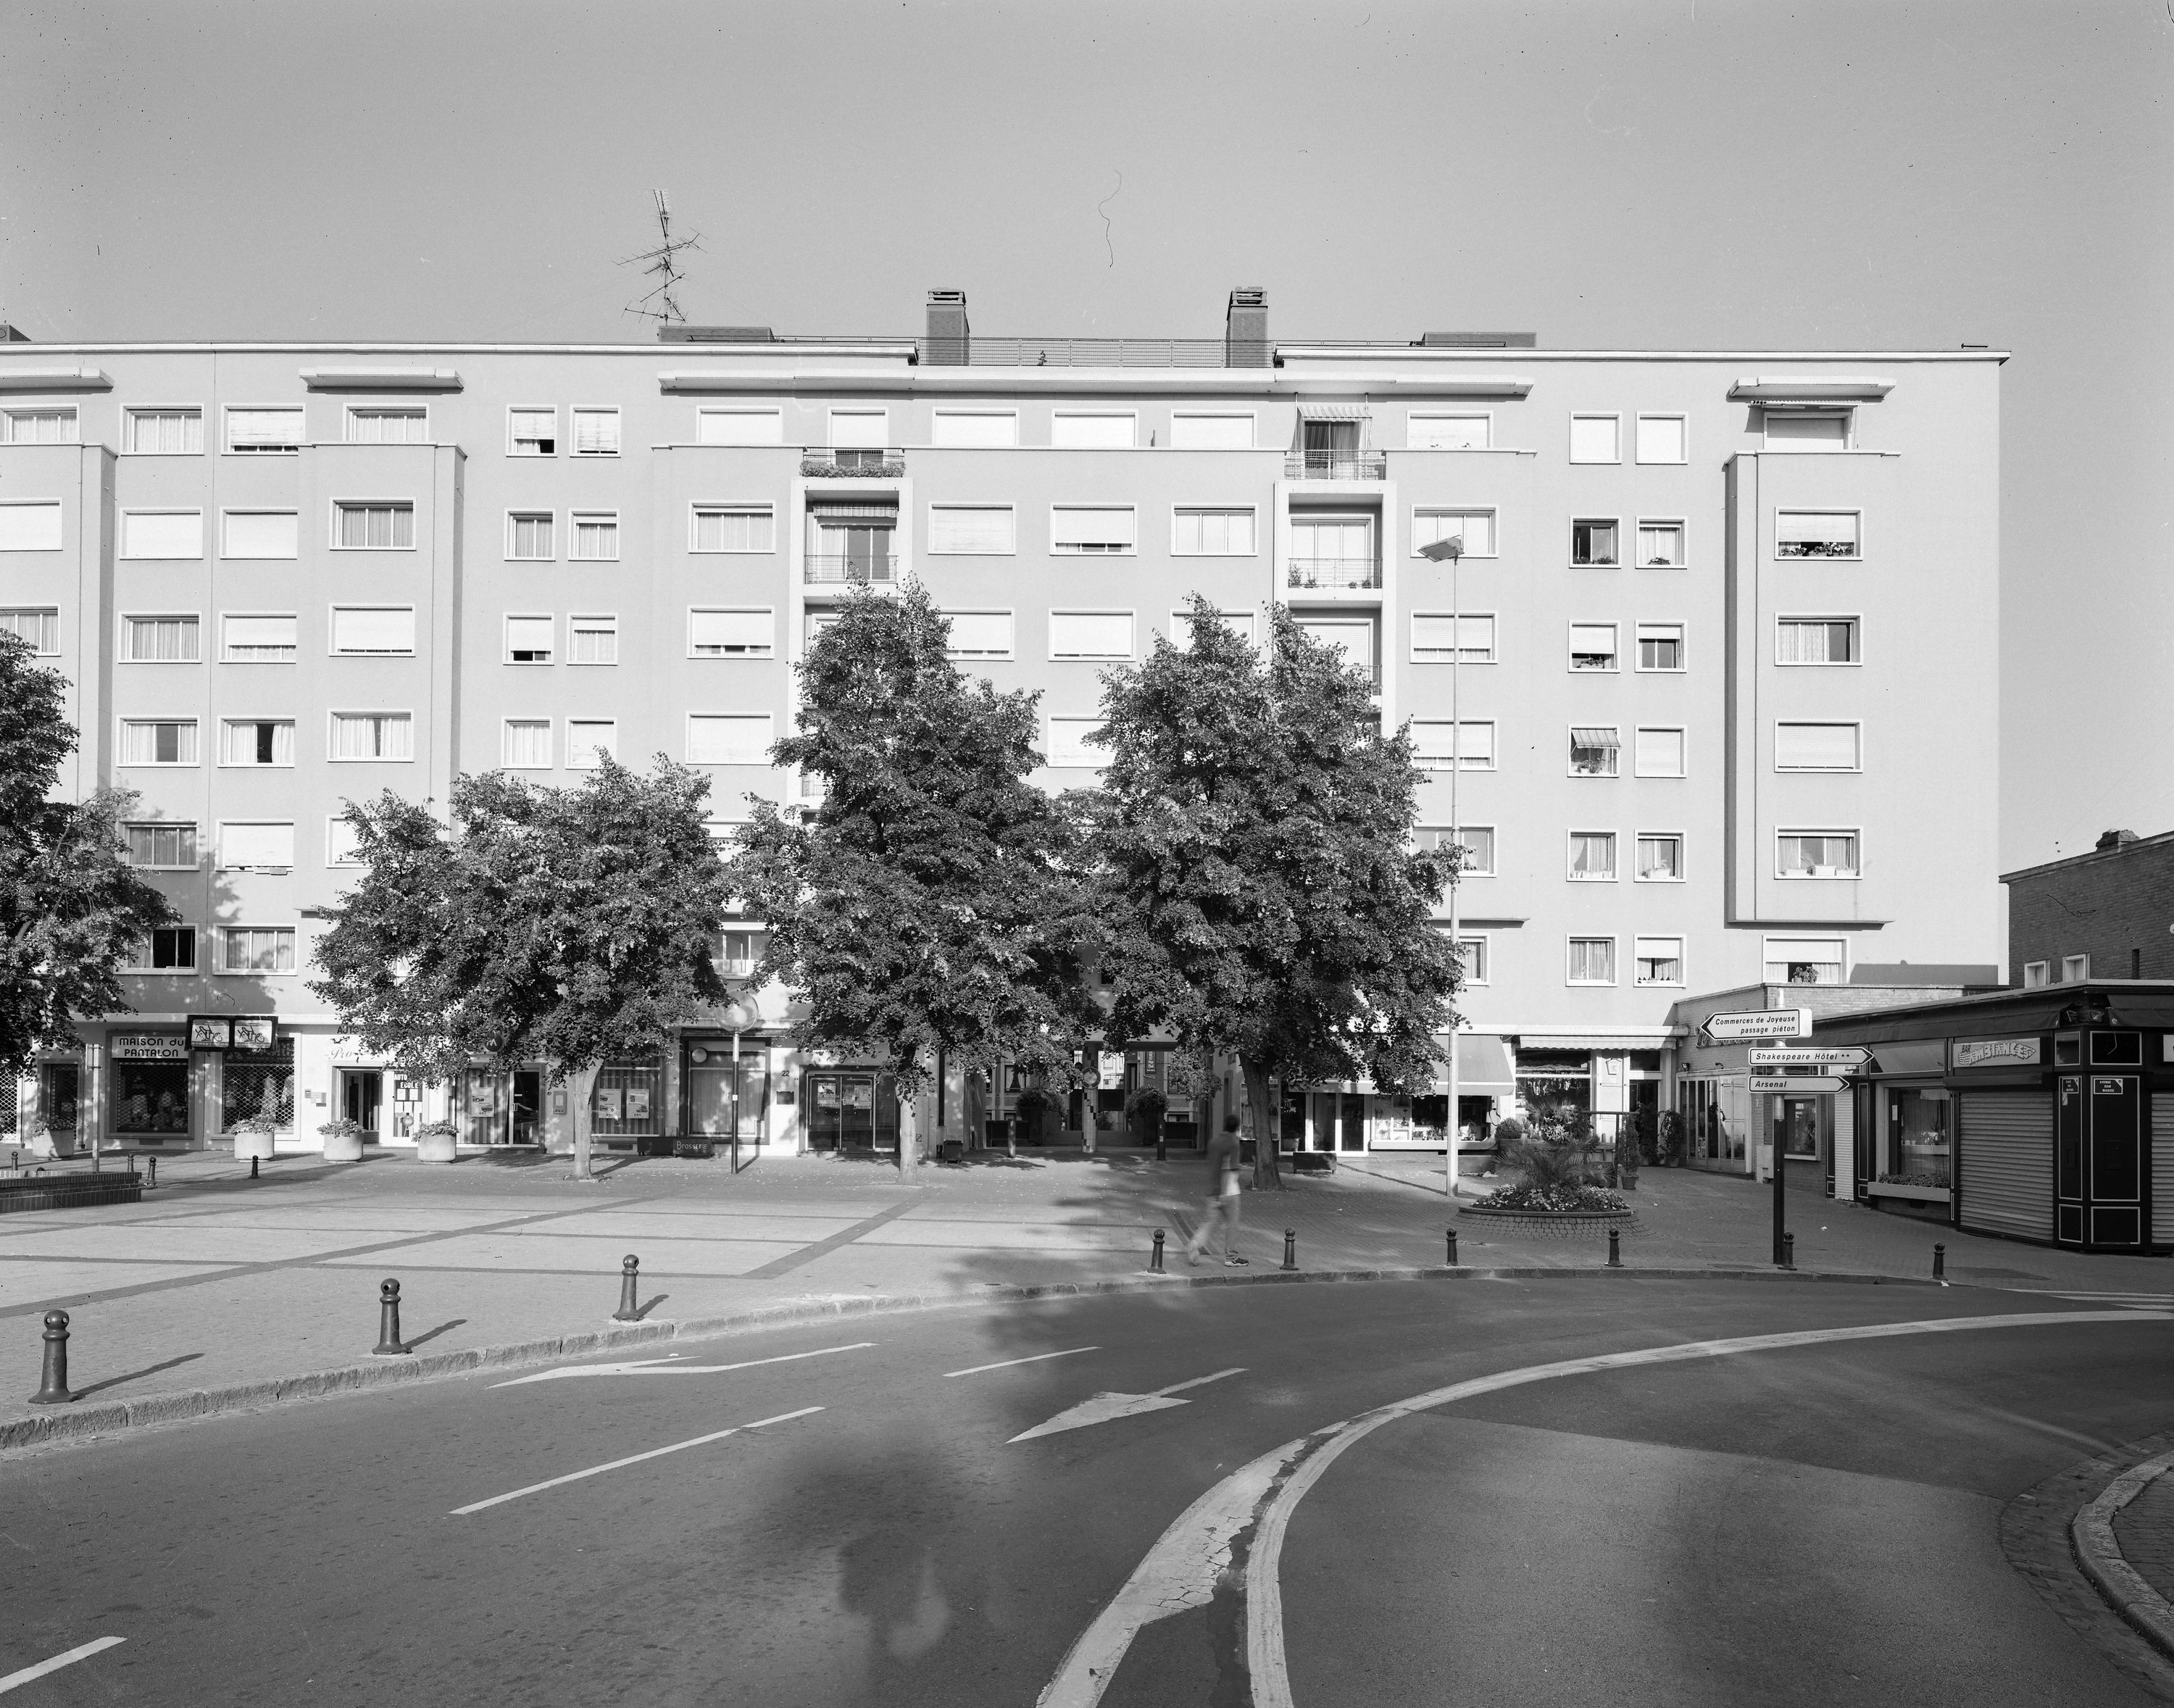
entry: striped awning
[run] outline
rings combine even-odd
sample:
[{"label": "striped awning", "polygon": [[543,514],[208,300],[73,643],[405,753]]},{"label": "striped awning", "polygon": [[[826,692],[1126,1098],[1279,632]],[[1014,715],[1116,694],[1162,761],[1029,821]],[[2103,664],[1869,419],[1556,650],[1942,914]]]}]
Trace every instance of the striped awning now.
[{"label": "striped awning", "polygon": [[1618,730],[1613,727],[1574,727],[1571,732],[1572,745],[1576,747],[1599,749],[1618,749],[1621,744]]},{"label": "striped awning", "polygon": [[808,511],[819,522],[863,520],[895,522],[898,511],[895,503],[860,502],[817,500],[809,501]]},{"label": "striped awning", "polygon": [[1526,1034],[1520,1035],[1520,1049],[1590,1051],[1610,1052],[1658,1051],[1668,1047],[1672,1040],[1668,1035],[1580,1035]]},{"label": "striped awning", "polygon": [[1363,421],[1371,419],[1370,407],[1363,403],[1332,403],[1302,401],[1297,405],[1300,419],[1306,421]]}]

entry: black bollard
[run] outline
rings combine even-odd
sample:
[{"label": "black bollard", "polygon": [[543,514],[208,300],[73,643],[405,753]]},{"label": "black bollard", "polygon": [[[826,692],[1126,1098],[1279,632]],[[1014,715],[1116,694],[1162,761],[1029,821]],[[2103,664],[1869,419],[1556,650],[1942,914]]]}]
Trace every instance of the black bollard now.
[{"label": "black bollard", "polygon": [[43,1349],[41,1386],[30,1403],[35,1404],[72,1403],[77,1397],[68,1386],[68,1346],[70,1319],[67,1311],[57,1310],[47,1312],[44,1317]]},{"label": "black bollard", "polygon": [[1167,1161],[1166,1141],[1162,1127],[1158,1123],[1156,1132],[1156,1159],[1160,1161]]},{"label": "black bollard", "polygon": [[400,1284],[397,1279],[387,1278],[381,1286],[381,1328],[379,1343],[372,1351],[377,1356],[410,1355],[410,1349],[402,1343],[399,1320]]},{"label": "black bollard", "polygon": [[1457,1232],[1453,1227],[1446,1231],[1447,1250],[1447,1264],[1450,1267],[1458,1267]]},{"label": "black bollard", "polygon": [[1784,1232],[1783,1240],[1783,1256],[1782,1267],[1787,1270],[1793,1271],[1795,1267],[1793,1258],[1794,1236],[1793,1233]]},{"label": "black bollard", "polygon": [[1944,1280],[1944,1255],[1945,1248],[1944,1243],[1936,1243],[1933,1247],[1933,1277],[1935,1280]]},{"label": "black bollard", "polygon": [[1607,1262],[1608,1267],[1622,1267],[1620,1253],[1620,1230],[1612,1228],[1608,1230],[1609,1247]]},{"label": "black bollard", "polygon": [[147,1185],[149,1189],[156,1189],[157,1160],[156,1157],[148,1157],[146,1160],[148,1176]]},{"label": "black bollard", "polygon": [[1165,1273],[1165,1236],[1163,1230],[1158,1229],[1154,1231],[1151,1259],[1151,1272],[1155,1273]]},{"label": "black bollard", "polygon": [[632,1322],[640,1321],[640,1313],[637,1307],[637,1285],[638,1258],[631,1253],[624,1258],[622,1267],[622,1285],[619,1307],[611,1319],[616,1322]]},{"label": "black bollard", "polygon": [[1286,1229],[1284,1235],[1284,1250],[1282,1267],[1284,1271],[1295,1271],[1298,1267],[1295,1257],[1295,1230]]},{"label": "black bollard", "polygon": [[260,1159],[253,1154],[250,1159],[250,1177],[252,1181],[260,1178],[259,1171]]}]

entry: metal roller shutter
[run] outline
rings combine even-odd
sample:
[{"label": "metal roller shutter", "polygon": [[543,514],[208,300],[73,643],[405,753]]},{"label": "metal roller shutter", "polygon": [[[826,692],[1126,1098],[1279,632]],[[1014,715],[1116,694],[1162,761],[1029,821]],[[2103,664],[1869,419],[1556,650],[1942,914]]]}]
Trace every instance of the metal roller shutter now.
[{"label": "metal roller shutter", "polygon": [[1961,1201],[1958,1220],[1964,1229],[2014,1235],[2042,1240],[2052,1238],[2053,1109],[2050,1094],[2033,1091],[1986,1091],[1964,1094],[1960,1099],[1959,1141]]},{"label": "metal roller shutter", "polygon": [[2160,1245],[2174,1244],[2174,1094],[2152,1093],[2151,1188],[2153,1197],[2153,1244]]},{"label": "metal roller shutter", "polygon": [[1850,1199],[1855,1196],[1855,1101],[1852,1091],[1846,1089],[1832,1098],[1833,1123],[1831,1143],[1833,1196],[1839,1199]]}]

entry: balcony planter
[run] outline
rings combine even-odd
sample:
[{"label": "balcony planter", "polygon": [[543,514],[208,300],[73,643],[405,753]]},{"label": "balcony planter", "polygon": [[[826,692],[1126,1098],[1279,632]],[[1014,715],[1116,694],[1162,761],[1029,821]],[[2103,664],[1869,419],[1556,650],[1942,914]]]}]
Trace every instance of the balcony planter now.
[{"label": "balcony planter", "polygon": [[1951,1188],[1945,1186],[1932,1186],[1891,1182],[1874,1182],[1867,1187],[1868,1195],[1876,1197],[1889,1197],[1947,1205],[1952,1200]]},{"label": "balcony planter", "polygon": [[450,1122],[437,1121],[426,1123],[415,1131],[416,1161],[427,1164],[452,1164],[457,1159],[457,1131]]},{"label": "balcony planter", "polygon": [[322,1124],[318,1130],[323,1140],[322,1154],[327,1162],[360,1162],[367,1132],[360,1124],[349,1120],[341,1119]]}]

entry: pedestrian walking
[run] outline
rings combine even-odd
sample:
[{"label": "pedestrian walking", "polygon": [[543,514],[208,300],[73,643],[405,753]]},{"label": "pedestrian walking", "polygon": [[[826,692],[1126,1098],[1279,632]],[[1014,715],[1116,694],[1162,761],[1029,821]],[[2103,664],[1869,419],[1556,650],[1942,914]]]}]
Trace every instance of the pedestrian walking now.
[{"label": "pedestrian walking", "polygon": [[1224,1261],[1226,1266],[1246,1267],[1249,1261],[1234,1251],[1240,1220],[1240,1116],[1234,1112],[1225,1116],[1221,1131],[1209,1141],[1207,1152],[1210,1186],[1202,1221],[1187,1247],[1187,1264],[1196,1266],[1208,1245],[1213,1227],[1219,1218],[1224,1227]]}]

